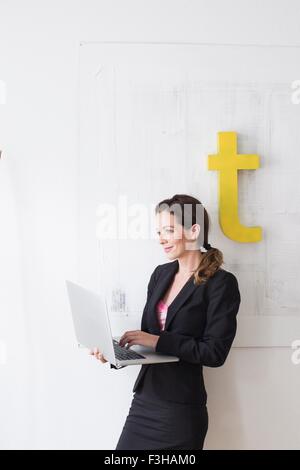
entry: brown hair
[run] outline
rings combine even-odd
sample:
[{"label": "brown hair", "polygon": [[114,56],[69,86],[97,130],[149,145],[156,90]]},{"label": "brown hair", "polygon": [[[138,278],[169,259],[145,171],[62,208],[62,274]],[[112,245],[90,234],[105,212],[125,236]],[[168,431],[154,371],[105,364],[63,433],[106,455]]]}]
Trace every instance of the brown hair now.
[{"label": "brown hair", "polygon": [[[191,196],[183,194],[176,194],[172,197],[161,201],[156,205],[155,210],[156,214],[167,209],[169,213],[175,215],[177,220],[184,228],[189,229],[192,225],[196,223],[200,225],[203,241],[202,246],[208,251],[204,252],[201,249],[202,255],[201,261],[200,263],[194,272],[194,283],[198,285],[204,282],[214,274],[220,267],[223,263],[223,254],[219,249],[212,247],[208,242],[209,219],[208,214],[202,203],[197,199]],[[201,208],[201,222],[199,219],[199,208]],[[202,243],[198,240],[199,245]],[[201,226],[204,222],[204,227]]]}]

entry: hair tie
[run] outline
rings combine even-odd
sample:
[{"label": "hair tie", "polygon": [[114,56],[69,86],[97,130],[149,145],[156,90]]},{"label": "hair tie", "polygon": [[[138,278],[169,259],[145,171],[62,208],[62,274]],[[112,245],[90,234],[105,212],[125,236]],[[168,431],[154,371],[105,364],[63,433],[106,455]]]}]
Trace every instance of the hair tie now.
[{"label": "hair tie", "polygon": [[209,250],[213,248],[208,242],[204,242],[203,247],[207,250]]}]

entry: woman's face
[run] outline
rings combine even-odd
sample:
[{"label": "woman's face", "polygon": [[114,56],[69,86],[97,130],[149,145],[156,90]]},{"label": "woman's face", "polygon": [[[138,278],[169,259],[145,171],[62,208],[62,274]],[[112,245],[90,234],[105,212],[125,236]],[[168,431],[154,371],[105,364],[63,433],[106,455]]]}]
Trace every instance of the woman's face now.
[{"label": "woman's face", "polygon": [[190,249],[191,244],[186,242],[191,240],[195,233],[195,227],[188,230],[183,227],[177,220],[175,216],[167,211],[162,211],[156,215],[156,228],[157,234],[159,238],[159,242],[168,258],[171,260],[179,258],[182,254],[186,252],[188,246]]}]

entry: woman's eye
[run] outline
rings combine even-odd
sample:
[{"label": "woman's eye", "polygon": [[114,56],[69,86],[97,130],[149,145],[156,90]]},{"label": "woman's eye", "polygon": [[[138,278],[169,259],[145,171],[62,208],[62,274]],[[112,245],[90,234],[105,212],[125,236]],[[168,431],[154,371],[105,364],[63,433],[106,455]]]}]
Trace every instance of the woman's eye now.
[{"label": "woman's eye", "polygon": [[[164,228],[163,233],[165,232],[170,233],[174,233],[174,230],[172,229],[165,229]],[[161,232],[157,232],[158,237],[159,236]]]}]

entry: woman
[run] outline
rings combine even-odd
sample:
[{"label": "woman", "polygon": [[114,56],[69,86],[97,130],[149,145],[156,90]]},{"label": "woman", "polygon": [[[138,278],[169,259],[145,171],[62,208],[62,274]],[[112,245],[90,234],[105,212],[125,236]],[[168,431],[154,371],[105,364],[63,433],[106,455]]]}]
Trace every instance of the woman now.
[{"label": "woman", "polygon": [[[133,389],[134,395],[129,412],[117,445],[116,450],[139,449],[202,449],[208,427],[207,398],[202,371],[203,366],[216,367],[223,365],[230,349],[236,333],[236,318],[241,300],[237,279],[232,273],[221,268],[223,261],[222,252],[210,246],[207,239],[209,226],[207,212],[199,200],[187,195],[178,194],[169,199],[162,200],[155,208],[159,240],[169,261],[156,267],[151,276],[148,286],[147,301],[142,315],[141,330],[126,331],[119,340],[121,346],[144,345],[152,348],[157,352],[174,355],[180,358],[178,362],[142,365]],[[103,362],[107,361],[97,349],[90,353]]]}]

